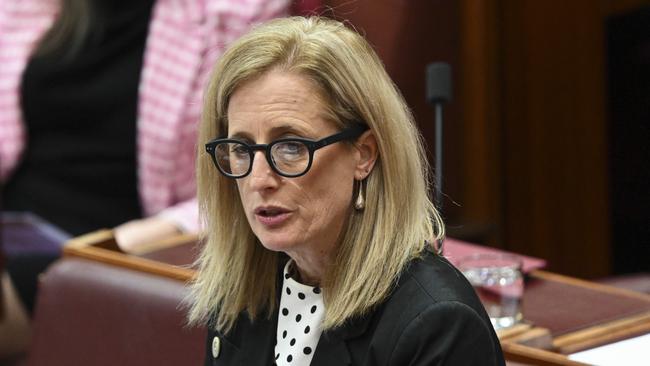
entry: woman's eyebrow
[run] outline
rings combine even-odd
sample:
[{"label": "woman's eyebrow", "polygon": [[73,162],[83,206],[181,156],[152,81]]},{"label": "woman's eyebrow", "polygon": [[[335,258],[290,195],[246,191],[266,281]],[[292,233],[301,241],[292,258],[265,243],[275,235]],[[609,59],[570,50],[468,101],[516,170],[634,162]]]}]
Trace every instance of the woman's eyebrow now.
[{"label": "woman's eyebrow", "polygon": [[274,138],[283,135],[290,133],[295,134],[302,136],[309,135],[305,129],[295,125],[285,124],[271,128],[270,133]]},{"label": "woman's eyebrow", "polygon": [[237,132],[233,134],[226,137],[229,139],[233,139],[242,140],[253,141],[253,140],[248,133],[244,132]]},{"label": "woman's eyebrow", "polygon": [[[283,124],[270,128],[268,134],[271,140],[276,139],[283,135],[288,134],[295,134],[301,136],[311,136],[305,129],[295,125],[289,124]],[[251,134],[245,131],[238,131],[227,137],[233,139],[243,140],[255,142]]]}]

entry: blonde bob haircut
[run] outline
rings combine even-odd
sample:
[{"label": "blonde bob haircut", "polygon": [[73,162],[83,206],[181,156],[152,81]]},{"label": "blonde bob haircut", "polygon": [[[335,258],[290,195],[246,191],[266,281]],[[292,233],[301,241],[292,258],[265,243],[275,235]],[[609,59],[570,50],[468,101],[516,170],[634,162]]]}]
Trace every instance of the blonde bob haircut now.
[{"label": "blonde bob haircut", "polygon": [[202,220],[205,228],[204,247],[197,262],[199,271],[192,287],[189,321],[194,324],[209,321],[211,326],[225,333],[231,329],[242,311],[252,320],[259,316],[271,316],[276,309],[279,296],[277,281],[284,254],[267,250],[254,235],[247,221],[239,196],[235,180],[223,177],[202,148],[209,140],[226,135],[228,130],[227,112],[230,98],[239,86],[273,69],[302,76],[313,82],[327,108],[326,116],[342,128],[355,123],[365,123],[376,137],[378,148],[378,158],[373,169],[365,180],[366,194],[365,208],[362,212],[352,208],[354,199],[350,197],[350,214],[341,234],[333,262],[321,282],[326,310],[323,326],[324,330],[335,328],[356,317],[365,315],[389,296],[400,274],[411,259],[418,257],[425,247],[444,235],[442,221],[428,195],[429,169],[421,138],[412,116],[401,95],[385,71],[382,63],[364,38],[337,21],[316,17],[292,17],[272,21],[256,28],[232,44],[216,64],[207,90],[199,137],[198,176],[198,195]]}]

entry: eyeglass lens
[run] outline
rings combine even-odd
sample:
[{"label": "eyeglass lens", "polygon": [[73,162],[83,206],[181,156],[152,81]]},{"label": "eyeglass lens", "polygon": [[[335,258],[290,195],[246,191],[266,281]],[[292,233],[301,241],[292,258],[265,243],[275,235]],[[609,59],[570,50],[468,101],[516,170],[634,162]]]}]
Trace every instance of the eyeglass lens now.
[{"label": "eyeglass lens", "polygon": [[[308,147],[303,143],[299,141],[284,141],[272,144],[270,151],[271,162],[276,170],[283,174],[290,175],[297,175],[302,173],[308,169],[310,155]],[[246,175],[251,166],[252,156],[252,149],[246,144],[234,142],[224,142],[219,144],[215,148],[215,155],[217,163],[222,171],[232,176],[236,177]]]}]

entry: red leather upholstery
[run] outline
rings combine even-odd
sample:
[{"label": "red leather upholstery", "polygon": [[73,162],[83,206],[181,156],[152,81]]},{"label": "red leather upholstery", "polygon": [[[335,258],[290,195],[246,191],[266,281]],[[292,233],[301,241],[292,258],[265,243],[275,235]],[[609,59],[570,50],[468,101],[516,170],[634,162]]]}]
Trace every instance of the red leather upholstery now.
[{"label": "red leather upholstery", "polygon": [[70,366],[79,365],[109,366],[148,365],[198,365],[203,363],[204,351],[205,329],[187,328],[184,324],[184,311],[178,307],[187,290],[182,282],[90,261],[75,259],[63,259],[51,266],[42,279],[34,320],[34,337],[26,365]]}]

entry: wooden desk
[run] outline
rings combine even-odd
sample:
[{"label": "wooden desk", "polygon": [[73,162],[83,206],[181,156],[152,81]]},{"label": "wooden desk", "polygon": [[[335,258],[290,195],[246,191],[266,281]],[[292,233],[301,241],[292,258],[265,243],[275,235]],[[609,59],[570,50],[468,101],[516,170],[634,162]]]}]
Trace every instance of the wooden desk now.
[{"label": "wooden desk", "polygon": [[[650,296],[543,271],[537,270],[528,275],[523,301],[523,313],[527,323],[500,334],[503,350],[510,365],[585,365],[568,359],[567,354],[650,332]],[[119,250],[110,230],[103,230],[70,240],[64,248],[64,255],[84,258],[184,281],[190,281],[196,273],[191,264],[201,248],[197,237],[192,235],[181,235],[142,249],[138,254],[125,254]]]},{"label": "wooden desk", "polygon": [[502,346],[508,359],[535,365],[581,365],[567,359],[566,355],[650,332],[650,296],[643,294],[543,271],[533,271],[527,280],[523,301],[523,312],[526,323],[500,334]]}]

